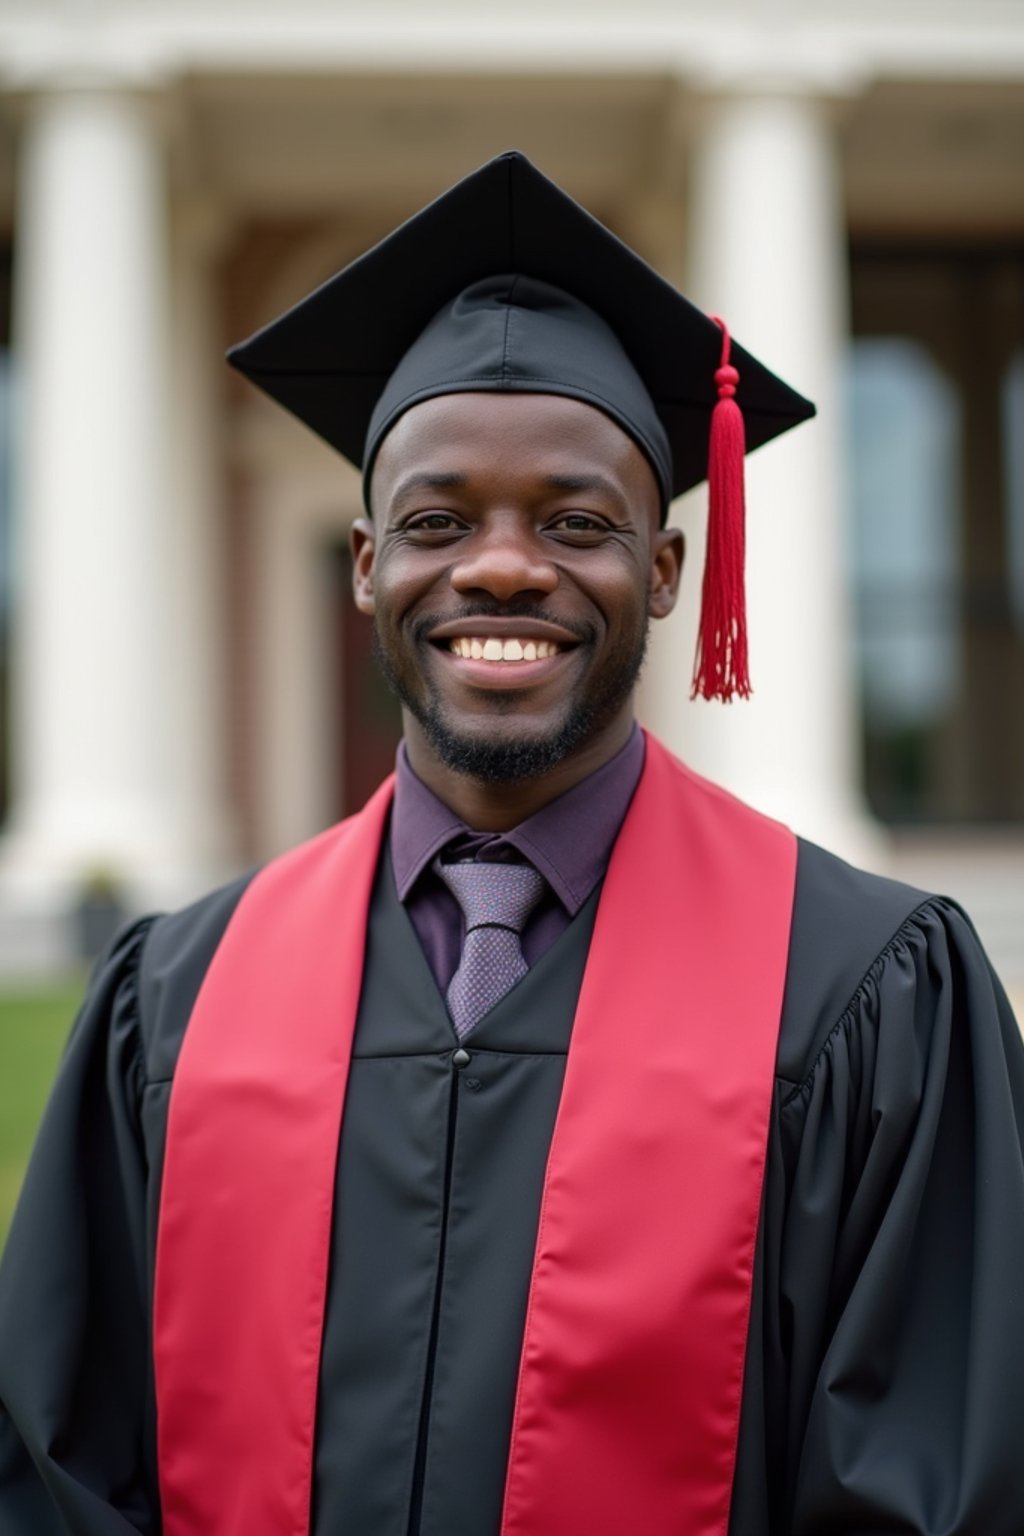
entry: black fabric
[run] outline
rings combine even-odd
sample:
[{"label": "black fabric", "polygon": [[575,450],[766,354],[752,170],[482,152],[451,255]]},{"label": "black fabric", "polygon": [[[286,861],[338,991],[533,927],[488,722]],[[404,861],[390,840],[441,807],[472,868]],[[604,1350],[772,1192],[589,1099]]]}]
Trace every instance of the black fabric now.
[{"label": "black fabric", "polygon": [[[969,923],[953,904],[863,875],[802,843],[791,957],[773,1101],[730,1536],[1019,1536],[1024,1527],[1024,1152],[1024,1046]],[[443,1288],[435,1291],[452,1075],[441,1001],[387,891],[379,886],[346,1135],[343,1164],[321,1387],[314,1535],[392,1536],[422,1486],[424,1531],[493,1536],[510,1402],[485,1404],[488,1381],[472,1379],[477,1350],[504,1352],[493,1390],[507,1400],[508,1322],[521,1304],[539,1177],[559,1078],[566,998],[513,1019],[512,993],[492,1016],[526,1033],[490,1038],[459,1084]],[[69,1046],[0,1273],[0,1533],[9,1536],[114,1536],[157,1532],[148,1325],[153,1243],[146,1212],[160,1163],[167,1080],[193,999],[241,885],[181,914],[136,927],[117,942],[97,974]],[[437,1317],[428,1452],[418,1468],[414,1440],[434,1313]],[[360,1405],[379,1424],[383,1404],[401,1404],[401,1435],[361,1434]],[[371,1506],[359,1522],[344,1515],[339,1490],[357,1475]],[[491,1338],[486,1319],[494,1295],[506,1320],[504,1343]],[[569,985],[573,967],[551,962],[543,992]],[[643,1049],[642,1021],[623,1019],[624,1049]],[[506,1122],[526,1130],[521,1159],[501,1133]],[[378,1401],[354,1390],[379,1372]],[[362,1241],[377,1255],[360,1271]]]},{"label": "black fabric", "polygon": [[[169,1091],[180,1043],[206,969],[246,882],[238,881],[182,914],[138,922],[116,939],[98,965],[69,1040],[39,1134],[0,1267],[0,1536],[125,1536],[160,1532],[156,1490],[155,1408],[149,1339],[157,1212]],[[140,1000],[140,963],[146,946],[145,1005]]]},{"label": "black fabric", "polygon": [[341,1142],[330,1296],[325,1328],[316,1488],[316,1530],[407,1536],[411,1515],[421,1536],[475,1536],[498,1529],[519,1353],[546,1158],[561,1089],[569,1038],[597,904],[596,892],[551,949],[475,1029],[466,1044],[469,1062],[460,1068],[452,1063],[458,1041],[409,919],[398,901],[388,858],[379,873]]},{"label": "black fabric", "polygon": [[[668,500],[702,481],[707,475],[710,416],[717,397],[714,375],[720,361],[721,337],[718,326],[519,153],[507,152],[474,171],[298,304],[227,354],[231,363],[360,468],[401,410],[430,395],[465,389],[525,389],[569,395],[607,410],[638,440],[656,467]],[[731,357],[740,377],[736,398],[743,410],[748,448],[753,449],[814,414],[814,407],[735,343]],[[515,275],[529,280],[512,307],[488,314],[485,279],[499,278],[498,294]],[[502,332],[509,322],[524,332],[514,368],[509,369]],[[429,325],[429,343],[409,353]]]},{"label": "black fabric", "polygon": [[578,399],[607,413],[634,439],[649,461],[660,486],[663,509],[673,497],[672,451],[653,401],[614,332],[594,311],[559,288],[516,274],[504,274],[473,284],[441,309],[407,351],[385,387],[369,424],[364,454],[364,498],[369,506],[369,484],[377,449],[397,418],[414,404],[437,395],[468,391],[549,393]]}]

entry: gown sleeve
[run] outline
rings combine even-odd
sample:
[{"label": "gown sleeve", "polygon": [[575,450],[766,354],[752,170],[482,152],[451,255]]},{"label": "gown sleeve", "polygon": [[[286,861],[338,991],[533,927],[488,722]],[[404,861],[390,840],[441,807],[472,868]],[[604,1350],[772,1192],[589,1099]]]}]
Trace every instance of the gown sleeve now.
[{"label": "gown sleeve", "polygon": [[802,1083],[793,1087],[781,1111],[788,1196],[776,1236],[778,1328],[789,1363],[785,1514],[781,1527],[791,1536],[1022,1536],[1024,1518],[1024,1049],[1010,1007],[967,920],[953,904],[933,899],[914,914],[869,971]]},{"label": "gown sleeve", "polygon": [[0,1269],[0,1536],[154,1536],[158,1528],[152,1437],[149,1295],[145,1213],[146,1170],[139,1121],[143,1071],[137,1010],[137,968],[148,925],[144,920],[119,936],[98,966],[69,1040],[39,1133]]}]

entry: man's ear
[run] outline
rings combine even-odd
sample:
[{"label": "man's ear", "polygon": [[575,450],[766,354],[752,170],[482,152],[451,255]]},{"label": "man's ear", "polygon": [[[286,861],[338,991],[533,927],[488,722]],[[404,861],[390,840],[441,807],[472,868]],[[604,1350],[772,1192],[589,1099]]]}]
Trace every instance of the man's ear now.
[{"label": "man's ear", "polygon": [[350,545],[353,557],[353,594],[356,607],[361,613],[372,616],[375,611],[373,580],[375,548],[375,537],[372,523],[366,518],[358,518],[353,525],[350,534]]},{"label": "man's ear", "polygon": [[667,528],[656,533],[652,550],[651,583],[649,592],[648,611],[650,617],[656,619],[664,618],[672,612],[676,604],[685,554],[685,541],[682,533],[679,529]]}]

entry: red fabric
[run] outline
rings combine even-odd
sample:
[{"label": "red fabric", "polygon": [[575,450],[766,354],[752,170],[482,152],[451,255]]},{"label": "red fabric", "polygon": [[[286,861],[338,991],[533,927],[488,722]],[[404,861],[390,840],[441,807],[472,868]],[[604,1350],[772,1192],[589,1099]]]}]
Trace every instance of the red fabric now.
[{"label": "red fabric", "polygon": [[[672,1530],[682,1536],[721,1536],[727,1527],[771,1089],[795,878],[795,839],[688,772],[649,738],[645,769],[610,862],[578,1008],[546,1180],[511,1447],[503,1536],[575,1536],[576,1532]],[[155,1335],[164,1536],[304,1536],[308,1529],[317,1377],[340,1115],[359,993],[367,909],[390,793],[386,784],[359,816],[267,868],[250,885],[215,956],[189,1025],[172,1093],[158,1244]]]},{"label": "red fabric", "polygon": [[645,771],[609,863],[580,997],[546,1177],[511,1448],[502,1536],[574,1536],[578,1532],[672,1532],[682,1536],[723,1536],[728,1522],[774,1064],[787,961],[796,867],[795,838],[687,770],[649,738]]},{"label": "red fabric", "polygon": [[735,397],[740,375],[730,363],[731,339],[722,319],[714,317],[722,332],[721,363],[714,377],[719,396],[711,417],[708,477],[708,526],[700,624],[691,697],[718,698],[728,703],[734,696],[750,697],[745,584],[745,423]]},{"label": "red fabric", "polygon": [[154,1339],[158,1417],[158,1455],[164,1536],[305,1536],[309,1525],[315,1409],[340,1121],[360,989],[369,898],[392,790],[389,779],[358,816],[268,865],[247,888],[207,974],[184,1039],[171,1095],[156,1260]]}]

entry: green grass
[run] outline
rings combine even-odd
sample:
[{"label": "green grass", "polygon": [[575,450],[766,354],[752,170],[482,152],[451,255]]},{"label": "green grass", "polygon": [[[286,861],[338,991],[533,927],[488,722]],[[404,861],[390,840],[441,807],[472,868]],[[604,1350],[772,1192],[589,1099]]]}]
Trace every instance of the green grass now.
[{"label": "green grass", "polygon": [[83,991],[83,981],[73,980],[45,989],[0,994],[0,1250],[5,1239],[37,1127],[66,1037]]}]

